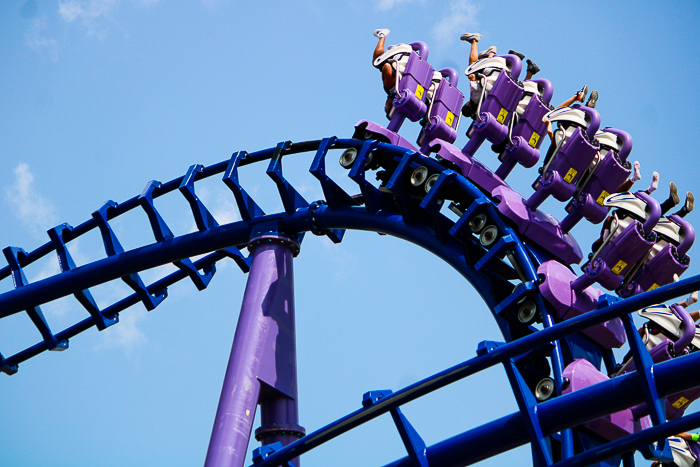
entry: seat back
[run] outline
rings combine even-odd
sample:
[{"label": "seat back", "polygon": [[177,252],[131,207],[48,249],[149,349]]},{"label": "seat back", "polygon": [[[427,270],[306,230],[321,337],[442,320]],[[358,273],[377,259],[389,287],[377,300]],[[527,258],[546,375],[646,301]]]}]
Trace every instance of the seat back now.
[{"label": "seat back", "polygon": [[502,162],[495,172],[503,181],[508,176],[517,163],[529,169],[538,163],[540,156],[540,147],[547,129],[547,124],[543,121],[543,117],[553,110],[548,104],[553,88],[549,80],[538,80],[523,82],[524,94],[515,111],[515,119],[511,124],[511,130],[504,150],[498,158]]},{"label": "seat back", "polygon": [[387,114],[391,121],[387,129],[397,132],[406,117],[413,122],[420,120],[425,114],[427,109],[426,101],[428,91],[431,86],[434,73],[433,67],[427,62],[428,48],[425,43],[418,41],[407,45],[412,49],[409,53],[405,43],[394,47],[375,60],[375,66],[380,66],[383,60],[387,62],[392,62],[396,73],[396,85],[394,89],[396,96]]},{"label": "seat back", "polygon": [[458,79],[457,72],[451,68],[446,68],[439,71],[440,78],[429,98],[429,106],[426,118],[417,142],[421,147],[426,146],[434,139],[440,139],[452,144],[457,138],[457,131],[461,116],[460,111],[464,101],[464,96],[457,87]]},{"label": "seat back", "polygon": [[687,252],[694,242],[695,235],[693,227],[684,219],[674,215],[669,218],[661,218],[654,230],[657,234],[657,241],[650,250],[635,273],[625,285],[621,291],[622,297],[629,297],[673,282],[674,275],[680,276],[689,268],[690,258]]},{"label": "seat back", "polygon": [[[611,232],[584,268],[585,274],[576,279],[572,285],[572,289],[578,292],[595,281],[610,290],[617,290],[623,283],[625,279],[635,272],[638,262],[643,260],[656,241],[658,236],[653,230],[659,220],[661,209],[657,201],[644,192],[638,192],[634,195],[627,193],[614,195],[605,200],[605,204],[615,204],[628,206],[628,210],[613,213],[613,223],[610,228]],[[631,198],[637,198],[635,203]]]},{"label": "seat back", "polygon": [[500,72],[489,89],[490,82],[487,78],[487,93],[480,107],[480,113],[488,113],[494,116],[499,123],[506,125],[512,117],[524,95],[524,90],[508,73]]},{"label": "seat back", "polygon": [[572,197],[575,191],[577,183],[598,153],[599,147],[596,140],[590,141],[586,136],[582,128],[578,127],[568,128],[564,135],[564,140],[559,149],[553,157],[548,165],[544,174],[549,170],[558,172],[562,180],[568,184],[565,190],[561,190],[561,194],[553,193],[553,196],[560,201],[565,201]]},{"label": "seat back", "polygon": [[[603,131],[599,131],[595,136],[600,145],[599,157],[595,160],[595,164],[582,180],[578,192],[589,194],[601,208],[602,213],[607,214],[608,210],[604,205],[604,201],[610,194],[615,193],[618,187],[628,178],[632,171],[632,167],[627,159],[632,147],[632,138],[626,131],[607,128]],[[588,219],[596,224],[604,219]]]},{"label": "seat back", "polygon": [[573,199],[566,207],[568,214],[561,224],[562,229],[567,232],[583,218],[594,224],[602,222],[608,214],[609,208],[604,205],[604,201],[611,193],[615,193],[620,185],[628,178],[632,170],[632,166],[627,160],[632,144],[632,139],[626,132],[609,128],[605,130],[596,132],[596,139],[600,145],[598,153],[577,183],[577,188]]},{"label": "seat back", "polygon": [[532,148],[539,149],[543,141],[542,137],[546,134],[547,125],[543,121],[543,117],[552,110],[544,98],[542,93],[546,91],[540,87],[534,81],[524,81],[524,94],[516,109],[517,120],[513,127],[511,135],[515,137],[519,136],[525,139]]}]

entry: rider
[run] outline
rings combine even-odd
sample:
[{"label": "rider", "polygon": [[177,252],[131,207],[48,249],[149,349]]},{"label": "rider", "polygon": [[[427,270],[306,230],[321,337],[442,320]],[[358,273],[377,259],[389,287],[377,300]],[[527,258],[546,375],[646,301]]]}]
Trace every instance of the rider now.
[{"label": "rider", "polygon": [[[396,92],[395,88],[396,84],[396,71],[391,62],[384,62],[379,68],[381,73],[383,86],[384,89],[387,94],[387,100],[385,106],[385,111],[388,115],[390,109],[393,101],[396,96]],[[379,39],[373,54],[373,62],[385,52],[385,38],[389,35],[390,31],[389,29],[376,29],[373,35]]]}]

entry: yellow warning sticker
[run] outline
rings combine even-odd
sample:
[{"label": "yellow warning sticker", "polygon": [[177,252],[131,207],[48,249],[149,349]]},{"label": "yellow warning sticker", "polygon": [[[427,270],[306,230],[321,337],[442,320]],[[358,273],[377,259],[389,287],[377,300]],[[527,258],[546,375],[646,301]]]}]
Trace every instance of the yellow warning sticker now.
[{"label": "yellow warning sticker", "polygon": [[497,117],[497,121],[500,123],[504,123],[509,113],[506,109],[502,108],[499,113]]},{"label": "yellow warning sticker", "polygon": [[567,183],[571,183],[576,175],[577,175],[577,170],[573,169],[575,168],[570,168],[566,175],[565,175],[564,179]]},{"label": "yellow warning sticker", "polygon": [[653,290],[660,287],[658,284],[654,283],[648,290]]},{"label": "yellow warning sticker", "polygon": [[424,93],[424,89],[421,85],[417,85],[417,87],[415,93],[415,94],[418,99],[422,99]]},{"label": "yellow warning sticker", "polygon": [[611,269],[612,272],[616,274],[620,274],[625,268],[627,265],[627,263],[621,260]]},{"label": "yellow warning sticker", "polygon": [[603,206],[604,201],[609,195],[609,193],[607,191],[603,190],[599,197],[598,197],[596,201],[599,205]]},{"label": "yellow warning sticker", "polygon": [[535,148],[539,140],[540,136],[540,135],[535,132],[534,131],[528,143],[531,147]]},{"label": "yellow warning sticker", "polygon": [[684,397],[680,397],[677,401],[672,404],[673,407],[679,409],[681,408],[689,402],[689,400],[688,399]]},{"label": "yellow warning sticker", "polygon": [[448,111],[445,121],[449,126],[452,126],[454,119],[454,115],[452,112]]}]

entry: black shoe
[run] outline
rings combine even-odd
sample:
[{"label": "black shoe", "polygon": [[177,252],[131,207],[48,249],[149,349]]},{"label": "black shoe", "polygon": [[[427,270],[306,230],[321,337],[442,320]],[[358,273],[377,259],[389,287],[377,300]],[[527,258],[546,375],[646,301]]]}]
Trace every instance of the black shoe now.
[{"label": "black shoe", "polygon": [[527,67],[527,72],[531,73],[533,76],[538,73],[540,69],[535,63],[528,59],[527,61],[526,59]]},{"label": "black shoe", "polygon": [[521,59],[521,61],[525,59],[525,55],[522,54],[513,50],[509,50],[509,54],[517,56]]}]

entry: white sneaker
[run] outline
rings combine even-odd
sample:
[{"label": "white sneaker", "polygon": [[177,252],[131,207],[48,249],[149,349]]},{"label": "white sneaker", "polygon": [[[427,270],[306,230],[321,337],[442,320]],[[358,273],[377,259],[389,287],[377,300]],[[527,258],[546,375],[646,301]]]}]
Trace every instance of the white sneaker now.
[{"label": "white sneaker", "polygon": [[689,297],[684,301],[684,307],[688,307],[691,306],[698,301],[698,291],[694,291],[696,292],[691,293]]},{"label": "white sneaker", "polygon": [[481,38],[481,34],[477,33],[465,33],[461,35],[460,39],[464,41],[470,42],[475,41],[473,42],[478,42]]},{"label": "white sneaker", "polygon": [[655,171],[654,171],[652,175],[652,182],[650,186],[647,190],[647,193],[650,194],[655,191],[658,187],[659,177],[659,173]]},{"label": "white sneaker", "polygon": [[389,35],[390,31],[389,29],[376,29],[374,32],[374,36],[378,38],[380,38],[385,37]]}]

